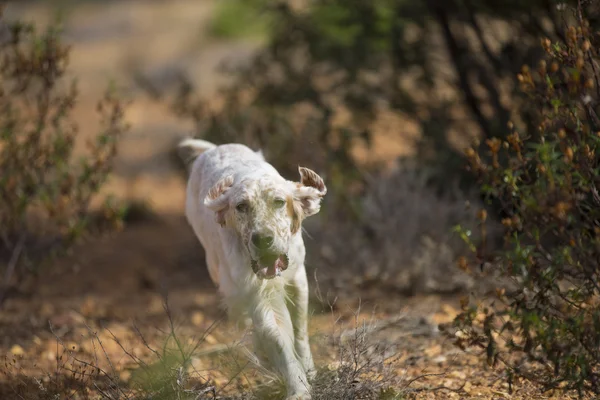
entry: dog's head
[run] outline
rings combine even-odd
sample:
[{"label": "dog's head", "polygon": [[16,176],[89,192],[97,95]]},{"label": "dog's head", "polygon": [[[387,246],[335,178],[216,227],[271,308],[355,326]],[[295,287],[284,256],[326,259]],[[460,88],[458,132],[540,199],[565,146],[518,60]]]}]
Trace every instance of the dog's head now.
[{"label": "dog's head", "polygon": [[252,269],[262,279],[272,279],[288,267],[288,254],[291,238],[300,230],[303,219],[319,212],[322,198],[327,190],[322,178],[314,172],[306,168],[300,167],[300,182],[290,182],[278,176],[264,176],[257,178],[246,178],[236,183],[233,175],[225,177],[211,188],[203,203],[216,214],[216,221],[223,227],[235,230],[250,255]]}]

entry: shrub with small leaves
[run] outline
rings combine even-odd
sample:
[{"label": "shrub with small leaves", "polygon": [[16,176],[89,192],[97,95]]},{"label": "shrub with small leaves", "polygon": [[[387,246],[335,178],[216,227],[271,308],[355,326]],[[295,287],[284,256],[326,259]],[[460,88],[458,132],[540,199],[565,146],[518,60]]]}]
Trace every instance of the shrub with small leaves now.
[{"label": "shrub with small leaves", "polygon": [[[580,394],[600,392],[600,197],[598,190],[600,175],[598,156],[600,141],[600,97],[598,55],[598,33],[591,30],[580,9],[575,10],[572,20],[574,25],[567,28],[561,41],[541,40],[547,56],[534,68],[524,66],[517,78],[521,88],[529,98],[529,114],[538,129],[523,131],[509,122],[510,133],[505,140],[488,139],[482,147],[468,149],[469,169],[480,178],[482,190],[487,199],[501,210],[506,246],[497,254],[486,254],[480,246],[477,250],[478,265],[491,264],[513,283],[496,291],[497,298],[482,305],[463,302],[463,313],[454,321],[464,334],[458,340],[460,346],[474,345],[485,348],[490,365],[500,361],[508,367],[508,377],[522,376],[540,383],[546,389],[574,390]],[[483,230],[487,219],[484,212],[478,216]]]},{"label": "shrub with small leaves", "polygon": [[[111,170],[112,161],[116,155],[118,138],[127,130],[122,102],[116,97],[113,90],[108,90],[98,105],[102,125],[100,133],[88,143],[88,154],[79,158],[75,158],[74,147],[78,129],[69,116],[76,103],[78,94],[75,82],[66,82],[65,76],[68,64],[69,47],[60,42],[60,30],[54,26],[41,33],[36,32],[36,27],[19,22],[9,23],[2,21],[5,30],[0,47],[0,254],[8,266],[3,284],[7,285],[18,261],[31,261],[65,248],[91,229],[92,216],[89,203],[105,182]],[[103,220],[119,221],[122,213],[114,202],[108,202]]]}]

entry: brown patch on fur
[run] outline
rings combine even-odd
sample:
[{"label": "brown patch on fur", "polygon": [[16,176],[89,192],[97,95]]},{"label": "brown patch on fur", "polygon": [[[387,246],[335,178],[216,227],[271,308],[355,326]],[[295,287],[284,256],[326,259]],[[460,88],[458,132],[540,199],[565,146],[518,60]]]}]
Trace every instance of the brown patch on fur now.
[{"label": "brown patch on fur", "polygon": [[223,205],[218,207],[215,211],[215,219],[218,224],[222,227],[226,225],[225,213],[226,213],[228,207],[227,206],[226,199],[216,200],[221,196],[233,185],[234,180],[233,175],[229,175],[218,182],[210,189],[205,199],[205,205],[207,200],[209,204],[216,201],[218,203],[216,204],[223,203]]},{"label": "brown patch on fur", "polygon": [[327,190],[323,180],[320,176],[313,171],[307,168],[303,167],[299,167],[299,172],[301,176],[301,181],[302,185],[312,187],[318,190],[323,197],[326,194]]},{"label": "brown patch on fur", "polygon": [[207,195],[208,200],[213,201],[224,193],[228,188],[232,186],[234,179],[232,175],[230,175],[215,184],[209,191]]},{"label": "brown patch on fur", "polygon": [[293,235],[298,232],[301,226],[302,215],[302,211],[301,207],[298,207],[296,203],[292,197],[288,196],[286,201],[287,211],[288,214],[292,220],[291,231]]}]

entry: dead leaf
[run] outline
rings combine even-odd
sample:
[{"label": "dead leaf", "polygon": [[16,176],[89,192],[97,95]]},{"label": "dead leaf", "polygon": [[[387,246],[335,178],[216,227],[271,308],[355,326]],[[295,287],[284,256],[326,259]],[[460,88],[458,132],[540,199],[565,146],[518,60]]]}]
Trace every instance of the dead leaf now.
[{"label": "dead leaf", "polygon": [[460,380],[464,380],[466,379],[466,375],[465,372],[456,370],[451,372],[450,371],[449,377],[455,378]]},{"label": "dead leaf", "polygon": [[464,392],[469,393],[472,391],[472,386],[470,382],[465,382],[465,383],[462,389]]}]

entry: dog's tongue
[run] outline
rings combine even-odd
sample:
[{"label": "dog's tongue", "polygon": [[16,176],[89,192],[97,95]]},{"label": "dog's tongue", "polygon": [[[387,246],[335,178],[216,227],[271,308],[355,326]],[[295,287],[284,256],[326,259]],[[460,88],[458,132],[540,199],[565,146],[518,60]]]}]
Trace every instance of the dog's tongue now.
[{"label": "dog's tongue", "polygon": [[284,262],[282,261],[281,257],[277,257],[274,261],[270,262],[269,263],[266,272],[267,276],[275,276],[280,274],[285,268]]},{"label": "dog's tongue", "polygon": [[267,268],[267,272],[266,275],[269,276],[273,276],[277,275],[278,269],[277,264],[278,266],[279,260],[277,260]]},{"label": "dog's tongue", "polygon": [[277,266],[279,262],[279,257],[266,257],[259,261],[259,265],[262,266],[261,271],[263,275],[269,277],[273,277],[277,275]]},{"label": "dog's tongue", "polygon": [[285,265],[281,258],[282,257],[278,257],[273,260],[262,260],[261,265],[269,265],[266,267],[262,268],[263,274],[268,277],[273,277],[277,276],[285,269]]},{"label": "dog's tongue", "polygon": [[280,275],[283,270],[284,272],[287,268],[286,262],[285,262],[280,255],[279,257],[268,259],[263,259],[259,262],[256,262],[256,266],[255,273],[259,273],[268,279],[273,278]]}]

